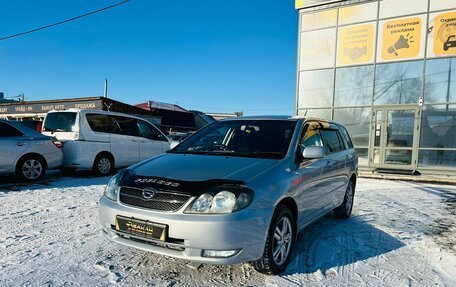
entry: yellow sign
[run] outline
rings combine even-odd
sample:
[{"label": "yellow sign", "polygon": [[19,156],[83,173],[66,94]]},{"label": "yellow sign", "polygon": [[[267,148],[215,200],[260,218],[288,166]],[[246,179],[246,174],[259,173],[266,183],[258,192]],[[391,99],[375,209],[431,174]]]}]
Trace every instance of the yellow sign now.
[{"label": "yellow sign", "polygon": [[417,17],[409,18],[390,21],[385,23],[383,29],[382,52],[382,56],[383,60],[391,60],[409,58],[413,58],[419,55],[421,47],[421,41],[422,19]]},{"label": "yellow sign", "polygon": [[337,61],[339,65],[346,65],[370,62],[373,58],[374,42],[374,24],[366,24],[364,25],[353,26],[341,28],[339,31],[338,42],[338,57]]},{"label": "yellow sign", "polygon": [[434,51],[436,55],[456,55],[456,12],[451,12],[438,15],[435,20],[434,35]]}]

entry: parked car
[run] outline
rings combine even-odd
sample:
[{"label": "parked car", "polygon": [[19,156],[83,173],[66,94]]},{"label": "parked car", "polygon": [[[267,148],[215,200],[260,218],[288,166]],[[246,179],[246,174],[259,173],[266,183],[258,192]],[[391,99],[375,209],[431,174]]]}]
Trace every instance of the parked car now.
[{"label": "parked car", "polygon": [[62,145],[58,140],[43,135],[19,123],[19,122],[0,120],[0,175],[10,174],[14,174],[21,179],[27,181],[35,181],[43,178],[47,169],[54,169],[61,166],[63,157],[61,149]]},{"label": "parked car", "polygon": [[110,240],[124,245],[169,256],[211,264],[232,264],[250,261],[258,271],[270,274],[277,274],[284,270],[290,260],[298,232],[332,210],[338,218],[348,218],[352,211],[355,190],[358,158],[346,129],[342,126],[334,123],[312,119],[272,117],[256,117],[221,120],[205,127],[168,152],[121,171],[110,180],[99,203],[99,216],[104,236]]},{"label": "parked car", "polygon": [[17,122],[36,131],[40,133],[42,132],[42,121],[36,120],[26,120],[22,121],[19,121]]},{"label": "parked car", "polygon": [[88,110],[71,109],[62,111],[51,111],[46,115],[43,125],[43,134],[53,136],[62,141],[64,158],[62,167],[67,170],[80,169],[91,169],[99,175],[109,174],[114,168],[125,167],[169,150],[170,142],[162,132],[152,124],[138,117],[126,114],[96,110]]}]

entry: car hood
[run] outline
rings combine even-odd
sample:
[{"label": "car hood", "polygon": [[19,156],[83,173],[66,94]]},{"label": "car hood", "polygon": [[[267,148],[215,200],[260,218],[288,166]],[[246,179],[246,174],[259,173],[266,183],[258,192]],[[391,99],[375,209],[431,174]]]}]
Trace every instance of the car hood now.
[{"label": "car hood", "polygon": [[196,182],[216,180],[224,180],[245,182],[275,165],[280,161],[273,159],[268,159],[222,156],[208,155],[178,154],[166,153],[135,166],[129,170],[129,176],[138,179],[145,178],[158,178],[179,181]]}]

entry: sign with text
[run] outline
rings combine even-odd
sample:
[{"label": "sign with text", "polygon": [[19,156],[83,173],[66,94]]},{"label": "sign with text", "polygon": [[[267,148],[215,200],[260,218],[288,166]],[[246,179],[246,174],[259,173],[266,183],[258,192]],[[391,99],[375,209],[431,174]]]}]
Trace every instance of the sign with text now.
[{"label": "sign with text", "polygon": [[101,100],[94,100],[92,101],[80,101],[58,102],[53,102],[51,101],[46,103],[32,104],[25,103],[23,104],[12,103],[4,104],[0,105],[0,114],[21,114],[30,113],[37,114],[46,113],[51,110],[61,110],[73,108],[80,109],[102,109],[102,104]]},{"label": "sign with text", "polygon": [[434,52],[437,56],[446,55],[456,55],[456,12],[449,12],[442,14],[438,15],[435,20],[434,33]]},{"label": "sign with text", "polygon": [[371,62],[373,58],[374,44],[374,32],[375,28],[374,24],[366,24],[362,25],[352,26],[341,28],[338,35],[338,48],[337,61],[338,65],[348,65],[366,63]]},{"label": "sign with text", "polygon": [[421,48],[422,19],[418,17],[411,18],[401,19],[384,22],[383,28],[382,47],[382,51],[381,55],[383,60],[396,60],[400,59],[413,58],[419,55]]}]

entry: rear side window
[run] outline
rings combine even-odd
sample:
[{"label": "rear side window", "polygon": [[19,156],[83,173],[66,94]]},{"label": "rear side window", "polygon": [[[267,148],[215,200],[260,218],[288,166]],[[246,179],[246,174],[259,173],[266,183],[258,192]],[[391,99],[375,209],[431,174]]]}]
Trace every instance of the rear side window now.
[{"label": "rear side window", "polygon": [[22,136],[23,134],[18,130],[12,126],[6,123],[0,123],[0,137],[11,137]]},{"label": "rear side window", "polygon": [[88,114],[87,113],[86,118],[91,129],[96,132],[107,132],[108,128],[108,119],[107,115],[99,114]]},{"label": "rear side window", "polygon": [[339,127],[339,131],[346,148],[349,149],[353,148],[353,145],[351,140],[347,131],[344,127],[340,126]]},{"label": "rear side window", "polygon": [[76,118],[76,113],[70,112],[57,112],[53,113],[48,113],[45,119],[43,130],[43,131],[52,132],[70,132],[74,131],[74,129]]},{"label": "rear side window", "polygon": [[324,129],[319,131],[321,132],[326,147],[330,153],[333,153],[338,152],[344,149],[343,145],[337,130],[330,130]]},{"label": "rear side window", "polygon": [[138,131],[137,120],[133,118],[124,117],[120,116],[109,116],[109,124],[108,131],[111,133],[124,135],[133,136],[138,136]]}]

